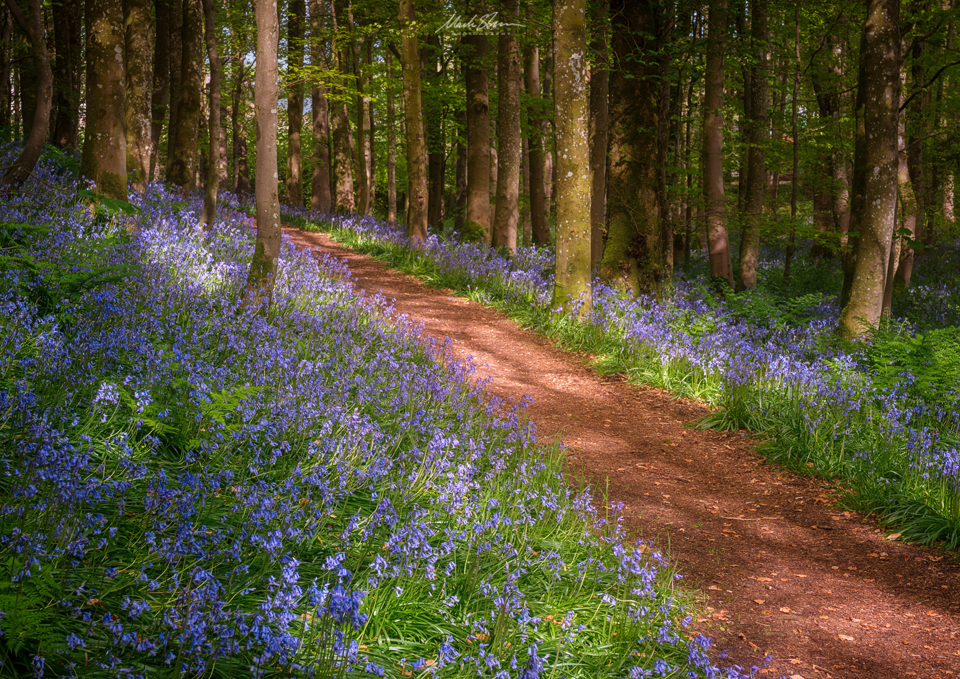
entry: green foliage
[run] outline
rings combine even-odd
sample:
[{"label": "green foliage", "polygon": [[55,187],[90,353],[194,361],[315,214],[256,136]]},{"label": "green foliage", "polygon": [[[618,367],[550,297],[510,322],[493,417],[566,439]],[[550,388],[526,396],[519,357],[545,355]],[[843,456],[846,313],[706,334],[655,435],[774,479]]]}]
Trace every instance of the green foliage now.
[{"label": "green foliage", "polygon": [[120,266],[109,264],[106,255],[119,245],[129,242],[129,236],[124,233],[110,237],[75,242],[61,251],[58,261],[41,260],[32,253],[42,238],[47,235],[47,229],[29,224],[0,223],[0,272],[16,270],[19,287],[38,308],[41,316],[52,313],[61,308],[73,306],[80,297],[89,291],[110,283],[117,283],[132,272],[131,266]]},{"label": "green foliage", "polygon": [[873,374],[873,384],[877,391],[901,389],[918,399],[952,409],[957,395],[958,376],[960,376],[960,328],[955,326],[913,335],[897,330],[879,330],[875,332],[873,340],[863,348],[863,358]]}]

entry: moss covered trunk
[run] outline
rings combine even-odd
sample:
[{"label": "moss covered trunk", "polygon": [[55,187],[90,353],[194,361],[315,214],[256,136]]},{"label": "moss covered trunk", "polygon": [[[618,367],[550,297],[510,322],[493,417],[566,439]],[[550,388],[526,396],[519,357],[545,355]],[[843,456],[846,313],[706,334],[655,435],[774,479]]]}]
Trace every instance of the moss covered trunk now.
[{"label": "moss covered trunk", "polygon": [[578,309],[581,316],[590,309],[591,255],[590,202],[591,195],[588,115],[589,111],[587,85],[585,0],[561,0],[554,5],[553,30],[555,58],[554,79],[555,96],[554,117],[556,133],[557,165],[556,199],[557,203],[555,277],[552,306],[569,312]]},{"label": "moss covered trunk", "polygon": [[607,220],[608,235],[600,266],[600,276],[605,281],[638,294],[658,288],[662,276],[661,261],[661,233],[658,220],[657,169],[653,160],[657,157],[658,98],[657,67],[652,54],[654,45],[637,46],[636,35],[657,35],[655,9],[643,3],[620,0],[611,3],[613,64],[610,80],[610,127]]},{"label": "moss covered trunk", "polygon": [[869,0],[861,41],[861,50],[856,107],[856,125],[850,230],[857,233],[856,260],[849,275],[845,277],[845,287],[849,292],[840,317],[840,333],[848,337],[859,336],[878,323],[881,313],[884,288],[893,234],[896,224],[896,208],[898,188],[898,129],[900,94],[900,40],[898,0]]},{"label": "moss covered trunk", "polygon": [[85,7],[87,34],[86,112],[83,150],[81,160],[81,175],[95,183],[98,190],[108,197],[123,199],[127,197],[124,63],[123,54],[125,42],[122,6],[120,0],[87,0]]},{"label": "moss covered trunk", "polygon": [[[516,251],[519,219],[519,197],[521,168],[520,83],[520,56],[515,27],[510,26],[499,36],[498,71],[498,175],[492,241],[493,247],[501,247],[512,253]],[[502,0],[501,5],[500,20],[508,24],[519,24],[519,0]]]}]

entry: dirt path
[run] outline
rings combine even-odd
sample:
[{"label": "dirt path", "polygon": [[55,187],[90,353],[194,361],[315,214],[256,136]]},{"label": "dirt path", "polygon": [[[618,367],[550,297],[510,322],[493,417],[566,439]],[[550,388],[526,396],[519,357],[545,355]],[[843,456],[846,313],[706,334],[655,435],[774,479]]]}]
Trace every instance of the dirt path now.
[{"label": "dirt path", "polygon": [[371,259],[340,247],[322,234],[285,230],[296,244],[331,253],[346,260],[359,288],[396,300],[396,312],[424,321],[426,333],[438,338],[451,337],[456,357],[474,359],[479,377],[493,377],[488,390],[506,398],[533,397],[529,413],[542,438],[561,437],[568,451],[570,471],[603,490],[609,477],[609,498],[626,504],[626,527],[642,538],[655,537],[671,553],[688,586],[701,589],[709,596],[707,616],[696,625],[739,665],[759,664],[765,652],[775,657],[762,676],[841,678],[960,678],[960,565],[954,556],[892,542],[867,519],[832,508],[825,485],[764,464],[741,435],[691,430],[684,424],[706,413],[699,405],[673,399],[663,391],[631,387],[619,378],[597,377],[577,356],[557,349],[548,340],[520,328],[499,313],[440,290],[434,290]]}]

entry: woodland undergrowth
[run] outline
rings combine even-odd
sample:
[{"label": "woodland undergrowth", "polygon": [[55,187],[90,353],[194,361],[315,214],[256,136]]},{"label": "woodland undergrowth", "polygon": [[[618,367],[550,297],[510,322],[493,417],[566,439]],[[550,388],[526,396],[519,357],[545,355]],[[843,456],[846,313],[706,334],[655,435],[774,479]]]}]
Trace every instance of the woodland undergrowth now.
[{"label": "woodland undergrowth", "polygon": [[21,192],[5,194],[0,202],[0,658],[0,676],[387,677],[741,677],[738,668],[719,670],[707,656],[710,640],[687,631],[689,596],[675,587],[676,573],[652,544],[628,540],[619,527],[618,510],[566,485],[560,449],[538,445],[519,404],[492,400],[466,379],[471,367],[452,360],[446,347],[424,342],[417,327],[393,320],[383,300],[356,295],[343,265],[284,246],[270,306],[243,303],[253,239],[250,222],[228,195],[212,232],[199,226],[200,196],[182,198],[156,183],[124,203],[80,193],[66,166],[45,162]]}]

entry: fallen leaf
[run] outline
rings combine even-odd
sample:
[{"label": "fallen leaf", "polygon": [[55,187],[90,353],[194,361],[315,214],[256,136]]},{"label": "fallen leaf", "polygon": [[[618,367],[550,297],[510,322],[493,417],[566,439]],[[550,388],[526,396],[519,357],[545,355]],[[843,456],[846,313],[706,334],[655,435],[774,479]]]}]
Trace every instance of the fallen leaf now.
[{"label": "fallen leaf", "polygon": [[841,640],[851,642],[855,641],[854,637],[842,634],[839,634],[838,637]]},{"label": "fallen leaf", "polygon": [[754,602],[761,605],[765,603],[765,600],[761,599],[755,599]]},{"label": "fallen leaf", "polygon": [[901,537],[901,533],[894,533],[887,536],[886,535],[886,540],[891,541],[896,540]]},{"label": "fallen leaf", "polygon": [[791,611],[792,610],[788,607],[782,607],[778,610],[783,613],[790,613]]},{"label": "fallen leaf", "polygon": [[870,582],[875,582],[875,578],[866,578],[865,577],[864,582],[872,583]]},{"label": "fallen leaf", "polygon": [[772,580],[771,578],[763,577],[757,577],[757,581],[762,582],[771,582]]}]

